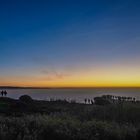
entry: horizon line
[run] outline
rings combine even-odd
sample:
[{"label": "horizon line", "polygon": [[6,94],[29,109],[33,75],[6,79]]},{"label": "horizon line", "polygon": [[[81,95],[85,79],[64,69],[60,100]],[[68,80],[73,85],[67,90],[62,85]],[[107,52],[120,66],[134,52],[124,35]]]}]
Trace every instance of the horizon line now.
[{"label": "horizon line", "polygon": [[0,88],[25,88],[29,89],[27,88],[38,89],[50,89],[63,88],[63,89],[70,88],[140,88],[140,86],[82,86],[84,87],[77,86],[71,87],[73,86],[61,87],[57,86],[59,87],[55,86],[57,87],[53,86],[55,87],[45,87],[31,86],[0,86]]}]

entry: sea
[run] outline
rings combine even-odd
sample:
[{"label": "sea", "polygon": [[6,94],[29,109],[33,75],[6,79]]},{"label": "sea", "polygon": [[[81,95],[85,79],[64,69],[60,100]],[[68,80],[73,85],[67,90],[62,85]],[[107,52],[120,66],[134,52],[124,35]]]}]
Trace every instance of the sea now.
[{"label": "sea", "polygon": [[[7,97],[8,97],[12,98],[17,99],[21,96],[24,95],[28,95],[32,97],[33,99],[40,100],[47,100],[47,101],[51,99],[52,100],[64,100],[64,99],[68,101],[74,101],[80,103],[84,103],[84,100],[85,98],[90,99],[94,99],[94,97],[105,95],[125,96],[128,97],[134,97],[138,100],[140,100],[140,88],[57,88],[35,89],[31,88],[27,89],[25,88],[21,89],[22,88],[18,89],[3,89],[6,90],[8,92]],[[2,90],[1,88],[0,91]]]}]

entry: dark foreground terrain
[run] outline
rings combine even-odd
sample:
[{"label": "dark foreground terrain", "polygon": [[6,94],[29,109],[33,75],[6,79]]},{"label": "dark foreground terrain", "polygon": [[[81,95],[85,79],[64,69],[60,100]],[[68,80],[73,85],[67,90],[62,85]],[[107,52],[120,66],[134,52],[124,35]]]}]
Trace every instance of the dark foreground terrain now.
[{"label": "dark foreground terrain", "polygon": [[98,97],[94,100],[95,102],[91,104],[87,104],[85,99],[85,104],[81,104],[73,102],[70,103],[65,100],[49,101],[39,101],[33,100],[28,96],[23,96],[18,100],[16,100],[5,97],[0,97],[0,140],[140,140],[140,103],[134,99],[120,98],[109,96]]}]

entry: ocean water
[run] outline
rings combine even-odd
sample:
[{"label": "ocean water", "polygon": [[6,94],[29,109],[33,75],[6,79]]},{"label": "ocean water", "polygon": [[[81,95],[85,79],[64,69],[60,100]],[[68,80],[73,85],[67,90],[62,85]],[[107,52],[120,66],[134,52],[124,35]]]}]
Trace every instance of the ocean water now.
[{"label": "ocean water", "polygon": [[68,89],[68,88],[63,89],[59,88],[60,89],[55,89],[51,88],[53,89],[7,89],[8,94],[7,96],[12,98],[17,99],[22,95],[26,95],[25,94],[30,96],[34,99],[41,100],[50,100],[51,98],[54,99],[65,99],[69,101],[74,100],[77,102],[83,103],[85,98],[93,99],[94,97],[108,94],[110,95],[123,96],[134,97],[139,100],[140,98],[140,88],[72,88]]}]

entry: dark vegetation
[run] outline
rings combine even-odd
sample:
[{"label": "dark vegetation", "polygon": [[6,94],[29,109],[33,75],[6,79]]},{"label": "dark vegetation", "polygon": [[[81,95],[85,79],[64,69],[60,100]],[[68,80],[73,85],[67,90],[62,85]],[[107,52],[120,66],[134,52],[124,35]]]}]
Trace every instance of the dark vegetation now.
[{"label": "dark vegetation", "polygon": [[81,104],[74,102],[76,101],[69,102],[65,100],[55,100],[51,99],[50,101],[43,101],[33,100],[29,95],[24,95],[17,100],[5,97],[0,97],[0,140],[140,140],[140,103],[133,98],[113,96],[109,95],[105,95],[101,97],[97,97],[93,100],[89,99],[85,99],[85,104]]}]

